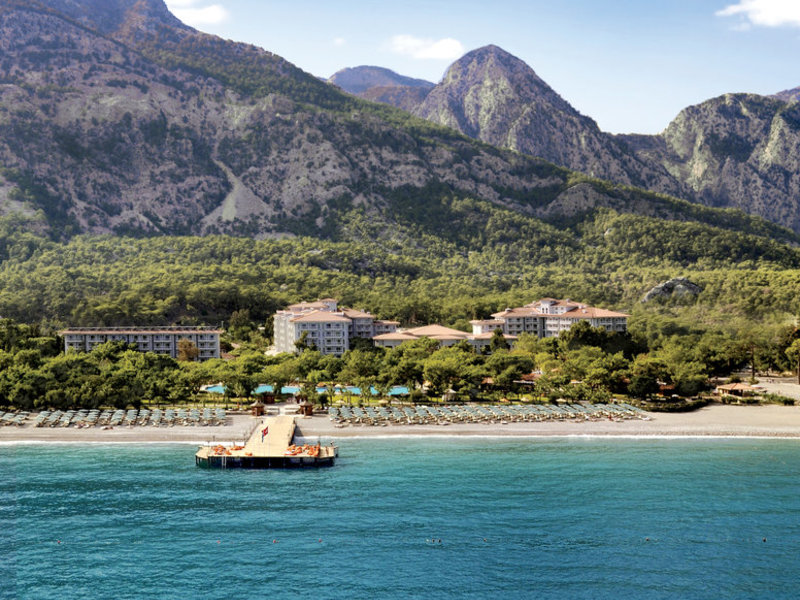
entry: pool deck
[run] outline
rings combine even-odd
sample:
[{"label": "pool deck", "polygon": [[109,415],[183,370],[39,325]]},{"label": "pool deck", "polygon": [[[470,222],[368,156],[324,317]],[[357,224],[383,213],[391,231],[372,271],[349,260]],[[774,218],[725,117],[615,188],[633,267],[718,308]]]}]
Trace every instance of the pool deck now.
[{"label": "pool deck", "polygon": [[224,468],[252,468],[256,469],[273,468],[285,468],[309,466],[333,466],[336,455],[336,448],[332,446],[304,446],[302,451],[290,452],[296,429],[295,417],[290,416],[265,417],[255,428],[244,446],[233,446],[211,445],[201,447],[196,454],[196,462],[197,466]]}]

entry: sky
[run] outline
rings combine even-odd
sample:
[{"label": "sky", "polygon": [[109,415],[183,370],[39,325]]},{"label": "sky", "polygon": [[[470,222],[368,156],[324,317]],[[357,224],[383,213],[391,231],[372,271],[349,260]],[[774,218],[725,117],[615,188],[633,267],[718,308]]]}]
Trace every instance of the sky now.
[{"label": "sky", "polygon": [[659,133],[683,108],[726,93],[747,92],[765,95],[800,86],[800,0],[493,0],[405,0],[399,3],[374,0],[165,0],[170,10],[184,22],[200,30],[232,40],[254,44],[279,55],[309,73],[326,78],[342,68],[363,65],[383,66],[404,75],[439,82],[450,64],[469,51],[488,44],[496,44],[526,62],[545,81],[580,112],[596,120],[603,130],[615,133]]}]

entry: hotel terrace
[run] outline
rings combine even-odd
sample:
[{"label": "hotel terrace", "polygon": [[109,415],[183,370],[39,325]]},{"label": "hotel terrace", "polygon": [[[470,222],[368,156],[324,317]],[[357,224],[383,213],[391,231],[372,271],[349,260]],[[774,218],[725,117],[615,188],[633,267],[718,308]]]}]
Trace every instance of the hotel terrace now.
[{"label": "hotel terrace", "polygon": [[569,330],[575,323],[587,320],[592,327],[601,327],[610,332],[626,332],[628,315],[617,312],[585,305],[568,299],[562,300],[545,298],[519,308],[508,308],[492,315],[492,319],[471,321],[474,335],[490,333],[497,329],[506,334],[516,336],[523,332],[540,337],[556,337],[563,331]]}]

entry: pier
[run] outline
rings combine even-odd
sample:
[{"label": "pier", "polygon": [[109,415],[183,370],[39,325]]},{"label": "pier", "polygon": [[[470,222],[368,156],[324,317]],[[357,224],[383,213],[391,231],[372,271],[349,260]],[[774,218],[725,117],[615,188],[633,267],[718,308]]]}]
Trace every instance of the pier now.
[{"label": "pier", "polygon": [[333,466],[337,452],[334,446],[309,445],[297,446],[293,444],[296,427],[295,417],[289,416],[265,417],[254,430],[244,446],[207,445],[199,449],[195,456],[197,466],[219,468],[251,468],[256,469]]}]

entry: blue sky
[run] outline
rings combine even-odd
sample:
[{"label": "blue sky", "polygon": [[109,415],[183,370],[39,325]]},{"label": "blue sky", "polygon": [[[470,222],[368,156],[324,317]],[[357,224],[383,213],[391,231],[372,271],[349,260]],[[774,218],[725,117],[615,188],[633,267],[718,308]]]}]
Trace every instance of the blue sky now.
[{"label": "blue sky", "polygon": [[408,0],[392,3],[375,0],[301,0],[297,2],[266,0],[165,0],[170,9],[185,22],[201,30],[234,40],[251,43],[276,53],[313,75],[327,77],[342,68],[367,64],[387,67],[405,75],[438,82],[451,62],[468,51],[493,42],[522,59],[579,111],[595,119],[603,130],[619,133],[655,133],[663,130],[682,108],[727,92],[773,93],[800,85],[800,0],[484,0]]}]

